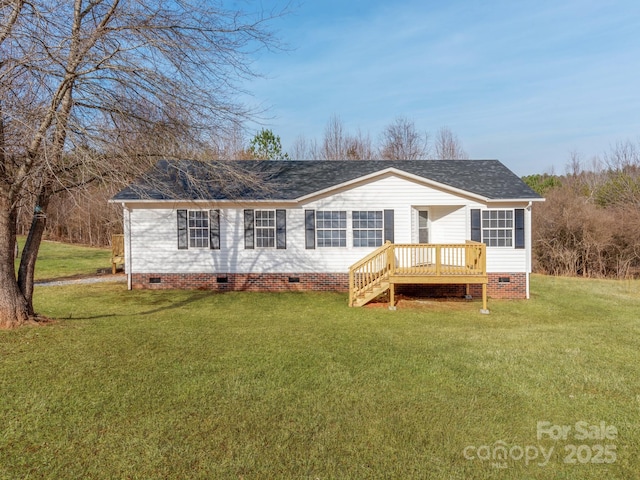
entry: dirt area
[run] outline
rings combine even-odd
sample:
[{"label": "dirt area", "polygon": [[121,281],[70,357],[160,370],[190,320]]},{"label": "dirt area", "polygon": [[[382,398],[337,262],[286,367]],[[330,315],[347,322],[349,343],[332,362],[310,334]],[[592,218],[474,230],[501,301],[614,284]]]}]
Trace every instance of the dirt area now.
[{"label": "dirt area", "polygon": [[[444,308],[450,310],[458,310],[465,309],[468,303],[474,301],[458,297],[444,298],[413,297],[402,295],[396,295],[396,308],[401,309],[428,309],[436,307],[440,309]],[[383,296],[365,305],[364,308],[388,308],[388,298]]]}]

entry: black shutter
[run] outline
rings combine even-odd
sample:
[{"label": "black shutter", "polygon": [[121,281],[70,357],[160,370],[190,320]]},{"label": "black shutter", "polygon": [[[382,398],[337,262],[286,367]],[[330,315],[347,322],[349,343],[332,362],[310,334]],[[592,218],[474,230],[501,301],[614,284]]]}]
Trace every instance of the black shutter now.
[{"label": "black shutter", "polygon": [[525,213],[524,209],[514,209],[515,223],[515,249],[525,249]]},{"label": "black shutter", "polygon": [[244,229],[245,249],[254,249],[254,210],[248,209],[244,211]]},{"label": "black shutter", "polygon": [[187,214],[187,210],[177,210],[177,223],[178,245],[178,249],[188,249],[188,237]]},{"label": "black shutter", "polygon": [[276,210],[276,245],[277,249],[286,249],[286,210]]},{"label": "black shutter", "polygon": [[305,210],[305,245],[306,249],[315,249],[315,210]]},{"label": "black shutter", "polygon": [[481,213],[480,209],[471,209],[470,214],[471,212],[471,241],[482,242],[481,221]]},{"label": "black shutter", "polygon": [[384,242],[389,241],[392,243],[394,242],[394,210],[384,210]]},{"label": "black shutter", "polygon": [[220,210],[209,210],[209,223],[210,249],[220,249]]}]

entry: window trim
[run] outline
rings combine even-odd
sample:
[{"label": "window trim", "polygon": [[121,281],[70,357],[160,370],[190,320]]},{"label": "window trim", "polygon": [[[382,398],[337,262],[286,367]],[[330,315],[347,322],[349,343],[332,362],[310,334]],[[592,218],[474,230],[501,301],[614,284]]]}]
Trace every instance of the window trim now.
[{"label": "window trim", "polygon": [[[351,243],[353,248],[377,248],[383,245],[385,241],[385,226],[384,224],[385,210],[351,210],[351,221],[352,241]],[[357,221],[359,222],[363,220],[359,218],[357,220],[354,218],[356,213],[365,213],[369,214],[372,213],[379,214],[379,219],[375,217],[374,222],[380,221],[380,227],[368,228],[357,228],[353,223]],[[356,246],[356,231],[380,232],[380,244],[378,244],[377,239],[374,239],[376,244],[374,245],[362,245],[362,238],[357,239],[361,243]],[[363,221],[369,222],[368,218]],[[367,237],[367,241],[371,240]]]},{"label": "window trim", "polygon": [[[188,249],[209,249],[210,245],[210,225],[209,210],[187,210],[187,229]],[[192,220],[195,222],[203,222],[203,226],[195,225],[192,226]],[[198,236],[193,235],[198,232],[204,235]],[[200,243],[204,240],[204,244],[200,245],[193,243]],[[192,218],[192,215],[196,216],[196,213],[199,218]]]},{"label": "window trim", "polygon": [[[515,248],[515,210],[512,208],[501,208],[499,209],[494,208],[490,209],[485,209],[481,210],[480,219],[480,230],[482,242],[489,248]],[[498,221],[503,220],[511,222],[511,227],[506,226],[485,227],[485,221],[491,221],[493,220]],[[493,219],[491,218],[485,219],[485,214],[489,214],[494,213],[504,212],[511,215],[511,219],[507,218],[502,219],[498,218]],[[488,231],[500,232],[501,231],[510,232],[510,235],[506,237],[498,237],[500,236],[486,238],[485,234]],[[501,245],[497,244],[491,245],[489,242],[499,243],[500,240],[508,240],[510,244]]]},{"label": "window trim", "polygon": [[[347,248],[348,242],[347,236],[348,234],[348,216],[346,210],[316,210],[314,215],[315,219],[314,223],[315,231],[315,246],[318,248]],[[336,227],[338,228],[330,227],[328,228],[319,226],[319,222],[323,221],[323,222],[327,221],[326,218],[319,218],[325,214],[340,214],[344,215],[344,218],[338,218],[337,221],[342,222],[344,219],[344,227]],[[330,245],[322,244],[326,242],[326,238],[321,240],[319,234],[321,232],[344,232],[344,238],[337,238],[338,242],[341,244],[344,240],[344,244],[337,245],[333,245],[333,235],[329,240],[332,244]],[[331,218],[327,220],[332,223],[334,218]]]},{"label": "window trim", "polygon": [[[254,219],[253,224],[254,234],[255,248],[260,249],[276,249],[277,245],[277,221],[276,219],[277,215],[275,209],[256,209],[253,211],[254,215]],[[263,213],[268,213],[273,215],[267,220],[272,220],[273,225],[263,226],[258,224],[259,221],[258,216]],[[271,231],[273,235],[265,237],[260,237],[258,234],[259,230]],[[273,245],[259,245],[260,241],[265,239],[273,241]]]}]

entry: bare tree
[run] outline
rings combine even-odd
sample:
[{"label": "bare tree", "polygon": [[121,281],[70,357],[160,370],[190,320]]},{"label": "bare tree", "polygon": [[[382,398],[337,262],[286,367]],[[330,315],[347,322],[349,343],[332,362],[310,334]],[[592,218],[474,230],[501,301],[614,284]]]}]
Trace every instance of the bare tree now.
[{"label": "bare tree", "polygon": [[338,116],[334,115],[329,120],[325,128],[324,136],[321,151],[321,159],[326,160],[341,160],[346,159],[347,155],[346,134],[342,120]]},{"label": "bare tree", "polygon": [[435,159],[469,159],[468,155],[464,149],[461,142],[458,138],[448,127],[442,127],[437,131],[434,143],[435,153]]},{"label": "bare tree", "polygon": [[239,125],[234,124],[227,128],[217,128],[211,132],[211,138],[206,141],[204,148],[200,149],[200,154],[202,159],[224,160],[245,160],[250,158],[250,153],[245,140],[245,131],[243,127]]},{"label": "bare tree", "polygon": [[326,126],[322,146],[319,153],[319,159],[324,160],[354,160],[373,159],[376,155],[369,135],[363,133],[359,130],[357,135],[350,135],[345,129],[342,121],[339,117],[334,115],[330,119]]},{"label": "bare tree", "polygon": [[346,160],[369,160],[376,159],[377,156],[370,137],[368,134],[364,134],[360,129],[356,135],[347,135],[345,139]]},{"label": "bare tree", "polygon": [[429,156],[429,150],[428,133],[420,134],[417,130],[413,121],[403,117],[397,117],[395,121],[384,129],[381,136],[380,157],[385,160],[416,160],[427,159]]},{"label": "bare tree", "polygon": [[610,151],[604,154],[604,163],[606,166],[606,176],[605,180],[596,194],[596,200],[601,206],[614,205],[628,205],[640,209],[640,143],[637,145],[630,141],[618,142],[610,148]]},{"label": "bare tree", "polygon": [[[131,175],[158,157],[197,150],[213,126],[238,123],[254,114],[233,101],[233,95],[240,90],[237,80],[254,76],[249,62],[256,49],[276,45],[266,26],[277,13],[226,10],[220,3],[191,1],[150,3],[142,0],[33,0],[29,2],[16,0],[0,2],[0,326],[10,327],[22,324],[32,317],[33,271],[46,220],[47,208],[54,194],[107,178]],[[16,281],[13,259],[17,213],[31,198],[35,198],[34,214]],[[163,140],[155,143],[138,141],[150,135]]]},{"label": "bare tree", "polygon": [[625,172],[636,172],[640,167],[640,142],[636,144],[629,140],[625,141],[620,141],[611,146],[610,151],[604,154],[604,161],[608,168],[612,170],[617,170]]},{"label": "bare tree", "polygon": [[291,158],[294,160],[315,160],[320,159],[320,154],[317,142],[315,139],[308,140],[304,135],[300,135],[295,140],[291,149]]},{"label": "bare tree", "polygon": [[579,176],[583,170],[583,160],[580,152],[576,150],[572,150],[569,154],[569,159],[565,167],[565,170],[568,175],[575,177]]}]

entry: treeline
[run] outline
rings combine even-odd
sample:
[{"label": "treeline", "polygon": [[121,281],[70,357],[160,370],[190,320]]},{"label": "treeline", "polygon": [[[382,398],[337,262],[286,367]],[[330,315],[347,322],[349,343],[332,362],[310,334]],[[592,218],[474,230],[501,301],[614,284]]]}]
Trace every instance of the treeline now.
[{"label": "treeline", "polygon": [[400,116],[384,127],[376,139],[372,139],[369,133],[364,133],[359,130],[355,134],[348,131],[339,117],[333,116],[326,125],[321,141],[300,136],[295,140],[288,155],[291,159],[344,160],[412,160],[435,159],[468,159],[469,157],[457,135],[449,127],[441,127],[434,134],[419,130],[411,119]]},{"label": "treeline", "polygon": [[282,147],[280,137],[271,130],[263,129],[257,132],[246,147],[241,143],[235,142],[241,148],[235,152],[235,159],[291,160],[412,160],[435,159],[468,159],[469,157],[457,135],[449,127],[440,127],[434,134],[419,130],[414,121],[406,117],[396,117],[390,124],[386,125],[376,138],[358,129],[356,133],[350,132],[340,118],[334,114],[327,123],[321,139],[308,138],[303,135],[297,137],[287,153]]},{"label": "treeline", "polygon": [[[44,237],[51,240],[94,246],[109,246],[111,242],[111,234],[122,233],[122,206],[109,204],[108,200],[117,192],[115,188],[103,185],[101,186],[87,186],[72,192],[64,192],[57,195],[52,198],[46,212],[46,227]],[[27,235],[32,219],[32,210],[28,207],[23,207],[19,213],[17,231],[18,235]]]},{"label": "treeline", "polygon": [[530,176],[523,178],[531,187],[546,198],[546,202],[533,205],[533,244],[534,270],[542,273],[569,276],[628,278],[640,276],[640,144],[628,141],[617,144],[601,157],[595,157],[587,164],[573,153],[565,175],[546,174]]},{"label": "treeline", "polygon": [[[108,204],[108,200],[142,171],[144,165],[150,165],[154,158],[210,160],[288,159],[295,160],[331,160],[346,159],[353,160],[376,159],[396,160],[439,159],[443,158],[456,159],[469,158],[460,140],[448,127],[442,127],[433,135],[418,129],[413,121],[399,116],[383,129],[377,140],[372,140],[370,134],[350,133],[338,116],[333,116],[327,123],[320,141],[299,136],[288,152],[284,151],[279,136],[264,128],[251,137],[243,128],[240,121],[230,128],[219,129],[207,140],[191,145],[186,137],[174,138],[164,132],[147,132],[133,142],[139,150],[154,153],[144,158],[138,158],[139,166],[132,168],[119,169],[116,163],[108,178],[98,176],[92,177],[89,183],[76,185],[71,189],[61,189],[51,196],[46,211],[46,225],[44,235],[45,239],[96,246],[109,246],[112,234],[122,232],[122,210],[120,206]],[[30,199],[23,202],[18,214],[17,233],[26,236],[33,220],[33,206],[37,205],[35,189]],[[68,160],[72,162],[76,152],[67,152]]]}]

